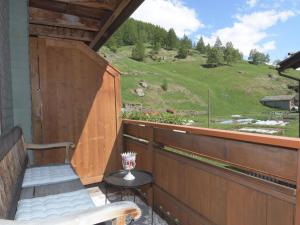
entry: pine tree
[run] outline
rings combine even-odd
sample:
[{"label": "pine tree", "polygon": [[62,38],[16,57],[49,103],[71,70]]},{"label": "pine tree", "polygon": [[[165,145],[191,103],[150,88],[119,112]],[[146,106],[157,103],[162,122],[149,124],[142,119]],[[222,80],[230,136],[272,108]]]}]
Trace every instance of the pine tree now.
[{"label": "pine tree", "polygon": [[191,39],[187,38],[189,37],[185,35],[184,36],[181,41],[180,45],[183,46],[185,46],[185,48],[190,49],[191,49],[193,44]]},{"label": "pine tree", "polygon": [[130,20],[125,24],[123,34],[123,41],[125,45],[133,45],[137,42],[138,38],[138,35],[137,30],[135,26],[134,21]]},{"label": "pine tree", "polygon": [[196,46],[196,48],[201,54],[205,54],[206,52],[206,47],[202,37],[201,37]]},{"label": "pine tree", "polygon": [[178,39],[174,30],[175,29],[170,29],[168,32],[166,39],[166,47],[168,50],[172,50],[177,47]]},{"label": "pine tree", "polygon": [[255,49],[252,49],[250,52],[248,59],[250,62],[251,63],[256,65],[270,62],[270,58],[268,54],[266,56],[265,54],[260,52]]},{"label": "pine tree", "polygon": [[207,64],[212,64],[217,65],[217,66],[222,64],[223,62],[224,54],[223,56],[223,51],[218,48],[214,47],[208,52]]},{"label": "pine tree", "polygon": [[237,61],[238,59],[236,54],[236,50],[234,48],[232,43],[231,42],[227,42],[229,43],[226,43],[226,46],[224,50],[224,61],[229,65]]},{"label": "pine tree", "polygon": [[183,59],[187,58],[189,51],[189,50],[186,45],[181,44],[178,50],[177,57],[178,58]]},{"label": "pine tree", "polygon": [[219,37],[218,36],[214,45],[214,48],[220,48],[220,50],[223,46],[223,45]]},{"label": "pine tree", "polygon": [[145,56],[145,48],[142,42],[140,41],[139,40],[132,50],[132,58],[135,60],[139,61],[143,61]]}]

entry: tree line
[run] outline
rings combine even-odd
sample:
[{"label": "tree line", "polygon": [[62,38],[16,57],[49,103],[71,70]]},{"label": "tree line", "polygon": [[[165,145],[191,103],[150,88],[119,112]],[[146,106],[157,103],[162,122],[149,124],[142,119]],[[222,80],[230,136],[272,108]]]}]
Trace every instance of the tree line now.
[{"label": "tree line", "polygon": [[[217,66],[225,64],[229,65],[241,60],[243,60],[243,55],[235,48],[231,42],[228,42],[224,45],[218,36],[215,43],[212,47],[209,43],[206,45],[202,37],[199,40],[195,45],[192,41],[186,34],[182,39],[178,37],[172,28],[167,31],[159,26],[135,20],[130,17],[109,40],[106,45],[111,51],[115,52],[122,46],[134,45],[132,52],[132,58],[139,61],[144,61],[146,49],[145,45],[150,45],[151,49],[150,54],[153,55],[157,54],[161,48],[168,50],[177,50],[177,58],[185,59],[189,55],[192,49],[196,49],[201,54],[206,55],[207,59],[207,65],[213,66]],[[270,61],[269,56],[262,53],[254,49],[250,51],[249,60],[251,63],[256,64],[265,63]]]}]

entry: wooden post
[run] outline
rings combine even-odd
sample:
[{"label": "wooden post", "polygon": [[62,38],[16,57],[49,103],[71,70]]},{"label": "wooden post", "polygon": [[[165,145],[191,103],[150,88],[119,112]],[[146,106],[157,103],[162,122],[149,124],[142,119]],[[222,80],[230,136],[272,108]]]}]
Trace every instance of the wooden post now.
[{"label": "wooden post", "polygon": [[[151,164],[151,172],[155,178],[154,171],[155,171],[154,168],[155,153],[154,146],[154,128],[153,126],[149,126],[150,130],[148,140],[148,151],[150,152],[151,158],[150,156]],[[153,202],[151,201],[153,201],[154,189],[154,185],[152,185],[152,187],[148,192],[148,199],[147,197],[148,205],[152,206]]]},{"label": "wooden post", "polygon": [[211,112],[210,105],[210,89],[208,89],[208,128],[210,128],[210,120],[211,120],[210,116]]},{"label": "wooden post", "polygon": [[296,202],[295,219],[295,225],[300,225],[300,164],[299,166],[300,158],[300,149],[298,149],[298,156],[297,169],[297,173],[296,190]]}]

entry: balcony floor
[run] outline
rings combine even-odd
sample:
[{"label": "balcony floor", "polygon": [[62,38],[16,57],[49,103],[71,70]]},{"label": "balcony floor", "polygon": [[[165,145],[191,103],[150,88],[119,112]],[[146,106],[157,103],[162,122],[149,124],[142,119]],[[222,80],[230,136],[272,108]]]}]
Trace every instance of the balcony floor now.
[{"label": "balcony floor", "polygon": [[[139,206],[142,211],[142,217],[138,220],[132,223],[131,224],[134,225],[151,225],[151,219],[152,211],[151,207],[150,207],[137,196],[135,198],[135,203]],[[97,206],[101,206],[105,204],[105,190],[103,186],[102,185],[100,190],[98,187],[89,188],[88,190],[94,202]],[[169,224],[158,215],[154,212],[153,219],[153,225],[167,225]],[[121,200],[121,196],[119,192],[111,192],[110,194],[109,192],[108,202],[116,202]],[[132,195],[128,193],[123,195],[123,200],[129,201],[133,201],[134,199],[133,195]],[[100,225],[110,225],[113,223],[109,222],[105,223]],[[130,224],[130,220],[130,218],[128,218],[126,224]]]}]

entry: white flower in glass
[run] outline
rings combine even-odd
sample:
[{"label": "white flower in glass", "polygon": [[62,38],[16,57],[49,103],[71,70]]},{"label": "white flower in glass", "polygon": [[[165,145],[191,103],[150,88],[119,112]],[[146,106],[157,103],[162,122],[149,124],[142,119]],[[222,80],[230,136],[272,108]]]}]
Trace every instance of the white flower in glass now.
[{"label": "white flower in glass", "polygon": [[122,179],[129,180],[134,180],[135,178],[131,172],[131,170],[135,168],[136,164],[136,153],[132,152],[126,152],[121,154],[122,158],[122,163],[124,171],[125,170],[129,172],[124,176],[124,178]]}]

